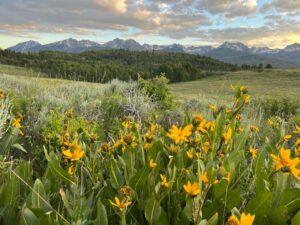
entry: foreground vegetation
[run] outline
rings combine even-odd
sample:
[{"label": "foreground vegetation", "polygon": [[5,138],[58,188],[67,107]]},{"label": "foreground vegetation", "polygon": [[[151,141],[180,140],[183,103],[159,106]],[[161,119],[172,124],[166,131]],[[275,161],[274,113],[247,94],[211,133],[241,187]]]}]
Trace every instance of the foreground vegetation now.
[{"label": "foreground vegetation", "polygon": [[[300,221],[300,141],[300,118],[297,110],[280,117],[277,111],[260,111],[260,104],[255,103],[257,97],[251,97],[247,88],[238,85],[232,87],[231,94],[234,98],[227,97],[223,103],[215,99],[207,100],[203,102],[187,101],[183,104],[176,102],[168,88],[165,77],[158,77],[148,81],[142,79],[131,83],[116,81],[106,85],[28,77],[24,70],[22,76],[1,75],[0,80],[0,175],[0,224],[143,224],[251,225],[284,224],[298,225]],[[19,69],[4,66],[6,74]]]}]

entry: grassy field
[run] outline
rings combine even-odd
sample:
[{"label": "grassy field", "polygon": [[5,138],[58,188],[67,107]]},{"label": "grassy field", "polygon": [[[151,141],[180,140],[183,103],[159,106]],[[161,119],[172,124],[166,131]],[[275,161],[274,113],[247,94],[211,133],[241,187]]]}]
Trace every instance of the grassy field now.
[{"label": "grassy field", "polygon": [[[288,97],[297,99],[300,98],[300,70],[266,70],[262,72],[242,71],[229,73],[222,76],[218,75],[205,78],[200,80],[180,83],[175,83],[170,85],[171,90],[179,100],[185,100],[195,98],[206,99],[208,98],[212,100],[216,99],[227,100],[233,95],[229,85],[234,85],[238,84],[247,85],[250,89],[251,92],[254,97]],[[29,81],[33,81],[41,85],[69,85],[76,83],[68,80],[44,79],[35,79],[38,78],[45,77],[44,73],[39,73],[32,70],[19,67],[3,65],[0,64],[0,75],[6,74],[7,75],[14,75],[19,77],[20,81],[27,80],[31,77]],[[88,85],[93,88],[106,86],[104,85],[88,83]],[[83,82],[77,82],[77,84],[86,85],[87,83]],[[0,79],[3,79],[3,75]]]},{"label": "grassy field", "polygon": [[232,92],[230,88],[230,85],[242,84],[243,85],[249,86],[251,94],[256,97],[283,97],[300,98],[300,70],[267,70],[262,72],[242,71],[239,72],[229,73],[223,76],[213,76],[201,80],[189,82],[171,84],[170,86],[172,91],[174,92],[178,99],[184,100],[192,98],[208,98],[213,99],[222,98],[226,99],[232,96]]}]

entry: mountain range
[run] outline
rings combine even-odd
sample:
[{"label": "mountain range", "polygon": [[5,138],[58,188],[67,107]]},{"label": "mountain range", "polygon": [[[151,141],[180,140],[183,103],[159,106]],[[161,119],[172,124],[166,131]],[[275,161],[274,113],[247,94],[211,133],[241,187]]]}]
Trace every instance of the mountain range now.
[{"label": "mountain range", "polygon": [[160,51],[186,53],[209,56],[226,62],[240,65],[245,64],[251,65],[256,64],[263,63],[264,65],[271,64],[275,67],[282,68],[300,68],[300,44],[294,43],[296,44],[289,45],[282,49],[273,49],[266,47],[256,48],[258,47],[249,47],[240,42],[226,42],[217,47],[211,46],[186,46],[178,44],[166,45],[157,45],[141,44],[132,39],[124,40],[118,38],[103,44],[87,40],[77,40],[72,38],[44,45],[34,41],[29,41],[21,43],[7,49],[16,52],[28,52],[51,51],[61,51],[71,53],[79,53],[85,51],[93,50],[116,49],[121,49],[133,51]]}]

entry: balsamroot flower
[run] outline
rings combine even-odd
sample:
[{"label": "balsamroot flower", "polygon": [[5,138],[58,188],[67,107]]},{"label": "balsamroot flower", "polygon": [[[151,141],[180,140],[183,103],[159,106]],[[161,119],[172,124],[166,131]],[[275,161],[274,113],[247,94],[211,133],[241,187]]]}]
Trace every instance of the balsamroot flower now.
[{"label": "balsamroot flower", "polygon": [[123,212],[124,208],[126,208],[133,203],[126,198],[122,199],[122,201],[119,201],[121,200],[117,197],[114,198],[115,202],[110,201],[110,204],[116,207],[122,212]]},{"label": "balsamroot flower", "polygon": [[288,149],[281,148],[280,151],[280,156],[279,156],[272,154],[271,155],[272,158],[275,164],[275,171],[280,170],[283,172],[290,173],[296,178],[300,180],[300,169],[296,168],[300,163],[300,159],[298,158],[291,159],[290,157],[291,151]]},{"label": "balsamroot flower", "polygon": [[75,148],[74,152],[73,153],[70,149],[63,151],[64,158],[66,158],[72,161],[78,161],[83,157],[84,153],[84,152],[78,144]]},{"label": "balsamroot flower", "polygon": [[157,162],[156,164],[152,158],[149,163],[149,167],[152,169],[153,169],[157,166]]},{"label": "balsamroot flower", "polygon": [[240,219],[240,224],[238,225],[252,225],[254,221],[255,217],[255,215],[251,215],[250,213],[248,214],[242,213]]},{"label": "balsamroot flower", "polygon": [[175,144],[179,144],[180,141],[184,141],[186,142],[189,140],[186,138],[192,135],[191,129],[192,131],[193,125],[189,124],[182,129],[179,128],[175,125],[172,126],[172,129],[170,129],[168,134],[167,135],[167,136],[175,141]]},{"label": "balsamroot flower", "polygon": [[228,128],[227,132],[224,132],[223,135],[224,140],[225,144],[228,144],[230,140],[232,137],[232,129],[230,128]]},{"label": "balsamroot flower", "polygon": [[170,184],[167,180],[166,176],[161,174],[160,173],[161,182],[163,187],[167,188],[171,185]]},{"label": "balsamroot flower", "polygon": [[242,213],[240,217],[240,221],[235,215],[232,215],[228,218],[227,223],[227,225],[252,225],[254,221],[255,217],[255,215],[251,215],[250,213],[248,214]]},{"label": "balsamroot flower", "polygon": [[199,194],[200,193],[199,184],[200,183],[194,182],[192,185],[190,181],[187,181],[189,182],[185,185],[183,185],[183,187],[187,194],[191,196],[192,197],[193,197]]}]

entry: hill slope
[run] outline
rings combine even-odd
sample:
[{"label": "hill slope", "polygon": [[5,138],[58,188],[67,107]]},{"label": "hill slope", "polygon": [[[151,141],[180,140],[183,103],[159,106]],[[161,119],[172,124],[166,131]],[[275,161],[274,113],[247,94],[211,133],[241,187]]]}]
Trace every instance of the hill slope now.
[{"label": "hill slope", "polygon": [[156,52],[141,51],[137,52],[122,50],[103,50],[101,51],[92,51],[74,54],[70,54],[62,52],[41,52],[26,54],[7,51],[0,51],[0,63],[4,64],[24,67],[29,68],[46,73],[48,77],[53,77],[66,79],[87,81],[94,82],[107,82],[117,78],[121,80],[137,79],[139,75],[144,78],[149,78],[164,73],[171,82],[178,82],[182,81],[195,80],[209,75],[222,73],[226,71],[234,71],[239,69],[238,67],[209,57],[193,55],[184,53],[177,53],[154,51]]}]

